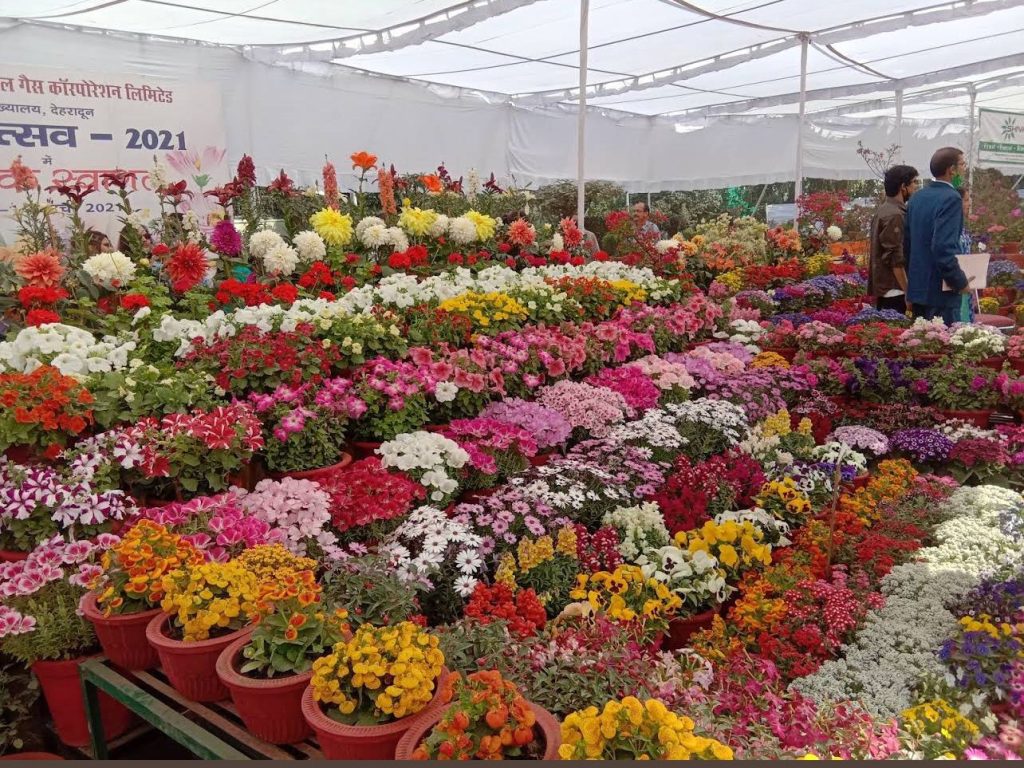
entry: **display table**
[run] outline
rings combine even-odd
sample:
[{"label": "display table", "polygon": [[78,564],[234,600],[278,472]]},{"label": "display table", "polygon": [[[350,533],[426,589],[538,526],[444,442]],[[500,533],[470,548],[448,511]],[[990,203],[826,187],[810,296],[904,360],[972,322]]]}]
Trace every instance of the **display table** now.
[{"label": "display table", "polygon": [[102,657],[83,662],[80,672],[87,716],[90,729],[92,758],[100,760],[108,759],[108,747],[100,721],[98,693],[102,691],[121,703],[148,723],[200,758],[230,760],[268,759],[275,760],[322,759],[322,754],[313,739],[298,744],[278,746],[260,741],[247,732],[230,700],[204,704],[186,700],[175,691],[159,669],[133,672],[122,671]]}]

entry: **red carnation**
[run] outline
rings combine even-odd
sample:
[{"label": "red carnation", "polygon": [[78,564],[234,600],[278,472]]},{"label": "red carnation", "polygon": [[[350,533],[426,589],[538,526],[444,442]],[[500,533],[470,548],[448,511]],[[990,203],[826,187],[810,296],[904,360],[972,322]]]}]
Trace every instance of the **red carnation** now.
[{"label": "red carnation", "polygon": [[163,256],[169,253],[169,248],[166,244],[162,243],[158,243],[153,247],[151,252],[153,256]]}]

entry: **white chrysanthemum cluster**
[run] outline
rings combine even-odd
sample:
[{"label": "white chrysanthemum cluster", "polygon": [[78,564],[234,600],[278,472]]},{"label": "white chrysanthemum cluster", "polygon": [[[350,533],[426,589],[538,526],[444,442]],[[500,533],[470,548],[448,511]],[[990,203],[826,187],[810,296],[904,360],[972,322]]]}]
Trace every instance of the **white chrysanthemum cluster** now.
[{"label": "white chrysanthemum cluster", "polygon": [[459,245],[467,245],[476,242],[478,238],[478,234],[476,224],[470,219],[464,216],[461,216],[450,220],[448,228],[449,234],[453,242]]},{"label": "white chrysanthemum cluster", "polygon": [[286,245],[283,239],[277,232],[267,229],[255,232],[251,237],[248,244],[250,254],[257,259],[263,259],[265,255],[275,248]]},{"label": "white chrysanthemum cluster", "polygon": [[293,239],[293,244],[301,262],[306,264],[321,260],[326,256],[326,245],[323,239],[315,232],[311,230],[306,230],[295,235]]},{"label": "white chrysanthemum cluster", "polygon": [[84,270],[98,286],[107,289],[122,287],[134,278],[136,271],[136,265],[130,258],[119,251],[96,254],[85,261],[82,266]]},{"label": "white chrysanthemum cluster", "polygon": [[295,249],[282,242],[265,253],[262,258],[264,268],[268,274],[282,276],[290,275],[295,269],[299,261],[299,255]]}]

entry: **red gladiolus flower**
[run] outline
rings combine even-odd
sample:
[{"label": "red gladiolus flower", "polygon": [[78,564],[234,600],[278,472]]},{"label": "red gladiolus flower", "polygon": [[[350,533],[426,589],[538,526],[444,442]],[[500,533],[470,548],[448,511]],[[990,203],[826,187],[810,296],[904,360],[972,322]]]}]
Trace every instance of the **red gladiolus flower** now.
[{"label": "red gladiolus flower", "polygon": [[208,269],[208,265],[203,249],[197,245],[191,242],[179,244],[164,268],[171,279],[173,290],[180,293],[185,293],[199,284],[204,278]]}]

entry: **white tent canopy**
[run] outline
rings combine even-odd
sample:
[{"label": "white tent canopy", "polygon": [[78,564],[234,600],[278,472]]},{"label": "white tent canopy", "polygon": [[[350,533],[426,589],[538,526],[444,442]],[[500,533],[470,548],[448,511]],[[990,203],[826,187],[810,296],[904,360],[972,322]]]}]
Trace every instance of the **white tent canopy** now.
[{"label": "white tent canopy", "polygon": [[[229,148],[235,155],[268,143],[268,162],[312,173],[320,164],[309,160],[338,143],[336,134],[321,146],[319,121],[354,121],[348,144],[430,167],[442,158],[459,170],[472,166],[535,182],[576,176],[576,114],[580,96],[580,28],[586,24],[587,177],[613,179],[636,191],[775,181],[795,177],[798,136],[803,175],[836,178],[866,177],[869,173],[854,151],[858,140],[877,149],[898,141],[907,160],[926,168],[927,154],[940,143],[969,147],[972,106],[1024,111],[1024,0],[859,0],[839,3],[816,0],[257,0],[0,0],[2,59],[14,63],[43,63],[46,44],[106,66],[170,75],[175,58],[204,79],[230,86],[251,81],[248,94],[225,93]],[[352,115],[384,97],[389,103],[377,117],[393,113],[424,128],[456,133],[440,141],[424,133],[419,155],[377,120]],[[272,113],[272,98],[297,106],[296,94],[304,94],[309,122],[303,135],[290,126],[256,125],[256,115]],[[303,148],[288,145],[299,134]]]}]

